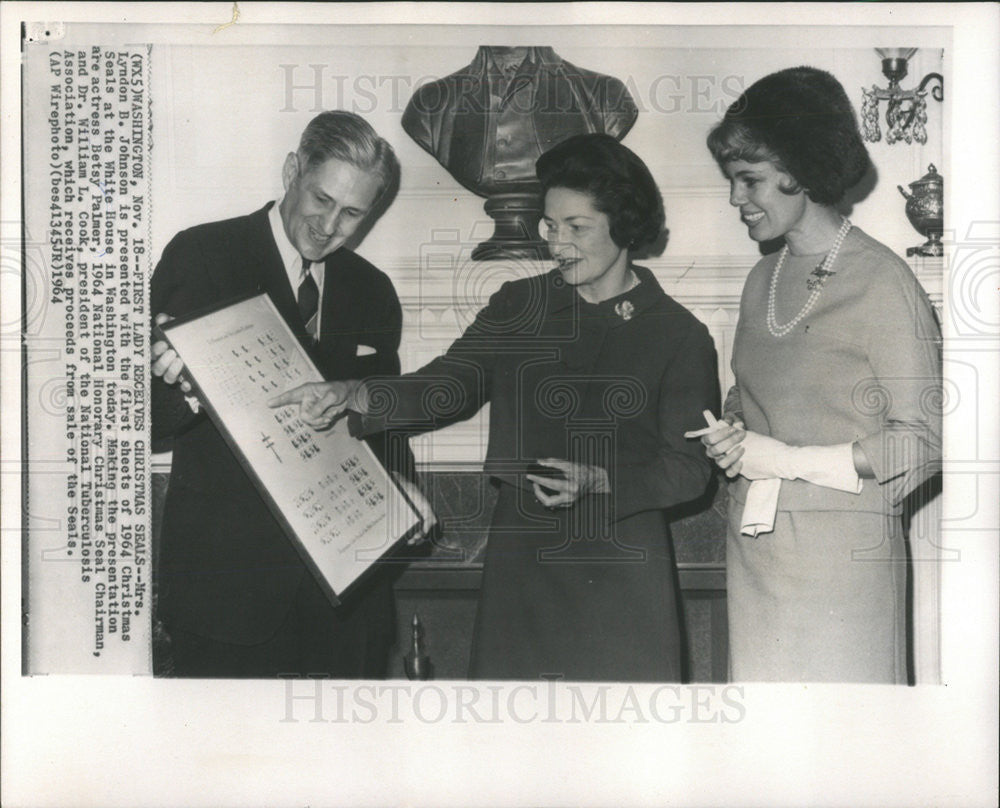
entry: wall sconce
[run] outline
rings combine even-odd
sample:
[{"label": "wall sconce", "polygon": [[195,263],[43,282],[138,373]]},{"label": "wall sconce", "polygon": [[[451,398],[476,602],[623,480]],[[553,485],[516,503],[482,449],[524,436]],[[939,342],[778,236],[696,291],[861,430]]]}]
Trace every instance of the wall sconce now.
[{"label": "wall sconce", "polygon": [[927,137],[925,125],[927,120],[926,107],[927,84],[935,79],[940,83],[930,91],[935,100],[943,101],[943,77],[938,73],[928,73],[915,90],[901,90],[898,83],[907,76],[908,60],[916,53],[917,48],[875,48],[882,60],[882,71],[890,83],[886,90],[873,85],[871,91],[862,87],[863,99],[861,114],[861,128],[864,139],[869,142],[877,142],[882,138],[878,117],[878,101],[887,100],[885,120],[887,126],[886,141],[890,145],[901,140],[909,144],[915,141],[920,144],[926,143]]}]

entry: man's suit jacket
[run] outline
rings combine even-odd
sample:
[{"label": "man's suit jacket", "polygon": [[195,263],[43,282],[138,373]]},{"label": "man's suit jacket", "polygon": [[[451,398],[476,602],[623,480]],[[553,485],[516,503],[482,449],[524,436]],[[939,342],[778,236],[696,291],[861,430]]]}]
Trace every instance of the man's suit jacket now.
[{"label": "man's suit jacket", "polygon": [[[159,616],[167,624],[216,640],[242,644],[260,643],[272,636],[287,614],[303,576],[310,574],[250,480],[205,412],[195,414],[178,388],[154,377],[152,392],[153,443],[172,437],[173,459],[161,530],[157,579]],[[304,344],[309,340],[270,228],[268,206],[248,216],[197,226],[179,233],[166,247],[151,282],[151,312],[181,316],[248,293],[267,291],[281,314]],[[390,278],[365,260],[342,247],[326,259],[320,343],[310,353],[328,380],[399,374],[398,348],[401,334],[401,308]],[[367,623],[365,630],[388,636],[395,630],[391,590],[385,576],[377,576],[339,607]],[[406,472],[412,459],[403,437],[384,437],[373,447],[389,467]],[[374,347],[374,353],[358,356],[358,345]]]}]

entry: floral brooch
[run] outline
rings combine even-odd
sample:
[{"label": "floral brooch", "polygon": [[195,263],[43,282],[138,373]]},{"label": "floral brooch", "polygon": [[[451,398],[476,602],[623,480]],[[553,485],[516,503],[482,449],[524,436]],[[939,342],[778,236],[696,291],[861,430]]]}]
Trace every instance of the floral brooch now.
[{"label": "floral brooch", "polygon": [[827,279],[837,272],[825,270],[822,263],[811,272],[811,277],[807,279],[806,284],[809,291],[814,291],[818,289],[822,289]]},{"label": "floral brooch", "polygon": [[632,303],[627,299],[616,304],[614,308],[617,315],[621,317],[624,321],[628,321],[633,317],[635,309]]}]

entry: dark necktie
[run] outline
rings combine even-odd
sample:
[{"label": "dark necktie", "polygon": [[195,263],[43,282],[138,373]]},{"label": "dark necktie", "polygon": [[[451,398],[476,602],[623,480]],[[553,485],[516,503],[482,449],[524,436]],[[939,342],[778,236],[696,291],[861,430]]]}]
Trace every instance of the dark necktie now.
[{"label": "dark necktie", "polygon": [[314,338],[317,336],[316,330],[319,299],[319,291],[315,280],[310,270],[311,261],[302,258],[302,274],[297,293],[298,306],[300,315],[308,333]]}]

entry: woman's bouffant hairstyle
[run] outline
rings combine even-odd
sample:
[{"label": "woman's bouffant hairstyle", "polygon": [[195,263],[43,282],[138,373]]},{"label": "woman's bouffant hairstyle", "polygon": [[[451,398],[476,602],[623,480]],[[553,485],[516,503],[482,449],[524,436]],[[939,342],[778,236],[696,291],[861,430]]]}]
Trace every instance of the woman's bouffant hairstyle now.
[{"label": "woman's bouffant hairstyle", "polygon": [[618,247],[634,250],[657,240],[664,226],[665,218],[662,198],[653,177],[642,160],[613,137],[605,134],[581,134],[566,139],[542,155],[536,162],[536,173],[544,192],[557,186],[587,194],[593,201],[594,207],[608,216],[611,238]]},{"label": "woman's bouffant hairstyle", "polygon": [[790,194],[804,189],[811,200],[819,204],[832,205],[840,201],[847,190],[858,183],[869,168],[870,159],[860,134],[853,108],[841,84],[830,73],[811,67],[793,67],[771,74],[754,83],[729,107],[723,119],[708,135],[707,145],[720,167],[733,160],[752,162],[771,161],[795,179],[797,186],[781,189]]}]

